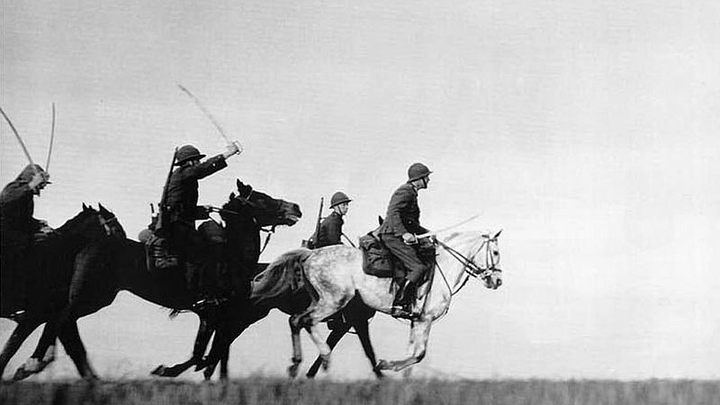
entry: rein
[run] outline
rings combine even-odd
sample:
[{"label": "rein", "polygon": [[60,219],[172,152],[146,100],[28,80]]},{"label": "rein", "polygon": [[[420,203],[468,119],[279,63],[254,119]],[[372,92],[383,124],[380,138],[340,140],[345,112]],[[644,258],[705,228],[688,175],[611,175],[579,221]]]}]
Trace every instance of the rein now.
[{"label": "rein", "polygon": [[[259,227],[259,230],[267,233],[265,240],[259,253],[262,254],[268,245],[272,235],[275,233],[276,225],[273,225],[268,228]],[[256,204],[249,200],[254,192],[254,190],[251,186],[247,196],[241,196],[239,195],[234,198],[251,207],[256,207]],[[222,212],[234,215],[242,215],[236,212],[224,209],[219,209],[218,212]],[[257,223],[256,222],[255,218],[253,218],[253,222]]]},{"label": "rein", "polygon": [[275,231],[276,225],[272,225],[269,229],[267,229],[260,227],[260,231],[266,232],[267,234],[265,241],[260,251],[261,255],[269,243],[271,237],[274,233]]},{"label": "rein", "polygon": [[489,272],[499,272],[502,270],[497,269],[488,249],[486,255],[486,263],[490,262],[490,266],[484,269],[477,265],[473,260],[478,253],[489,243],[490,239],[485,239],[475,252],[468,258],[455,249],[440,241],[436,240],[436,243],[442,247],[454,258],[463,264],[463,270],[466,275],[465,279],[461,282],[459,287],[454,292],[436,259],[435,264],[445,283],[452,296],[458,293],[466,284],[471,276],[475,278],[482,278],[487,277]]},{"label": "rein", "polygon": [[103,227],[107,236],[111,236],[112,234],[112,229],[109,224],[117,223],[118,222],[117,217],[113,214],[111,218],[107,220],[106,219],[102,217],[102,215],[98,213],[99,222]]}]

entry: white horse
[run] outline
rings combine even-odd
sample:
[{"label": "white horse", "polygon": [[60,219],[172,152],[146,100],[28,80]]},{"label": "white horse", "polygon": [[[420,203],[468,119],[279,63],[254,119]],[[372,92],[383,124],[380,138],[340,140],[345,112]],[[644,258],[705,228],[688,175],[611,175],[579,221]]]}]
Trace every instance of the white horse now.
[{"label": "white horse", "polygon": [[[328,366],[331,349],[324,341],[317,326],[319,322],[343,308],[357,292],[367,306],[390,315],[395,293],[391,278],[381,278],[365,274],[362,269],[363,259],[361,250],[343,245],[337,245],[311,251],[301,249],[286,253],[268,268],[301,266],[305,276],[316,294],[310,307],[305,311],[290,317],[293,346],[292,368],[296,370],[302,359],[299,333],[301,328],[305,328],[318,348],[324,367]],[[437,241],[438,251],[430,281],[419,287],[413,309],[420,316],[412,322],[407,358],[393,361],[380,360],[377,368],[398,371],[421,361],[425,355],[431,324],[447,313],[453,296],[460,291],[470,277],[481,279],[487,288],[496,289],[502,284],[501,271],[498,266],[500,258],[498,240],[501,230],[494,234],[475,232],[457,232]]]}]

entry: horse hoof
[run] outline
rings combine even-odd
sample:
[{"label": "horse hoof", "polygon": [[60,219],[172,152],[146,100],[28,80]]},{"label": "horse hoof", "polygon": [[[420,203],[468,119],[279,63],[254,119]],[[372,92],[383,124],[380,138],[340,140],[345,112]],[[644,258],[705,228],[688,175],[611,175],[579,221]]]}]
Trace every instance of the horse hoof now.
[{"label": "horse hoof", "polygon": [[84,377],[83,376],[83,380],[87,383],[91,385],[93,385],[99,382],[100,382],[100,380],[98,376],[94,374],[92,374]]},{"label": "horse hoof", "polygon": [[320,355],[321,361],[321,363],[323,370],[328,370],[330,363],[330,354],[325,354],[327,355]]},{"label": "horse hoof", "polygon": [[375,375],[377,379],[383,379],[385,376],[383,372],[379,369],[378,365],[376,365],[372,370]]},{"label": "horse hoof", "polygon": [[288,374],[291,379],[293,379],[297,377],[298,372],[299,364],[292,364],[292,365],[288,367]]},{"label": "horse hoof", "polygon": [[162,365],[160,365],[150,372],[151,375],[163,376],[165,372],[166,368],[166,366]]},{"label": "horse hoof", "polygon": [[15,381],[19,381],[24,379],[27,378],[33,374],[34,373],[29,371],[24,368],[25,367],[21,367],[16,370],[12,380]]},{"label": "horse hoof", "polygon": [[382,370],[386,370],[390,369],[390,365],[388,361],[384,360],[380,360],[377,364],[375,368],[375,371],[379,372]]}]

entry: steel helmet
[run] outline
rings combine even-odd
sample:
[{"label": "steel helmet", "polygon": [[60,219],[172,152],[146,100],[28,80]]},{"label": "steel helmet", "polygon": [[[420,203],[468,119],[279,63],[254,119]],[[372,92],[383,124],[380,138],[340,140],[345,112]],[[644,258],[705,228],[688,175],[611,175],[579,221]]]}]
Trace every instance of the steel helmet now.
[{"label": "steel helmet", "polygon": [[413,163],[408,169],[408,183],[428,176],[432,173],[427,166],[421,163]]},{"label": "steel helmet", "polygon": [[331,197],[331,203],[330,208],[332,208],[335,206],[343,203],[352,201],[345,193],[338,191]]},{"label": "steel helmet", "polygon": [[196,147],[192,145],[184,145],[178,149],[176,157],[176,165],[181,165],[187,161],[197,159],[201,159],[207,155],[205,155],[200,153]]}]

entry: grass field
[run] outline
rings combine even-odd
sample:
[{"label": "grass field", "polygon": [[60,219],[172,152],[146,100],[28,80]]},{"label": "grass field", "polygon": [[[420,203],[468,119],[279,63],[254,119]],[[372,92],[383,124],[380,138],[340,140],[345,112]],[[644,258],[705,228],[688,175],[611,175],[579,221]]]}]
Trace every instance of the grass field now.
[{"label": "grass field", "polygon": [[0,405],[83,404],[242,404],[246,405],[267,404],[319,405],[330,404],[395,404],[399,405],[484,404],[562,405],[566,404],[611,405],[673,404],[678,405],[703,404],[720,404],[720,381],[658,380],[631,382],[579,380],[563,381],[535,380],[467,380],[455,381],[433,380],[405,380],[344,382],[299,380],[294,382],[279,379],[250,378],[226,383],[198,383],[145,380],[97,383],[92,385],[83,382],[21,383],[3,383],[0,389]]}]

